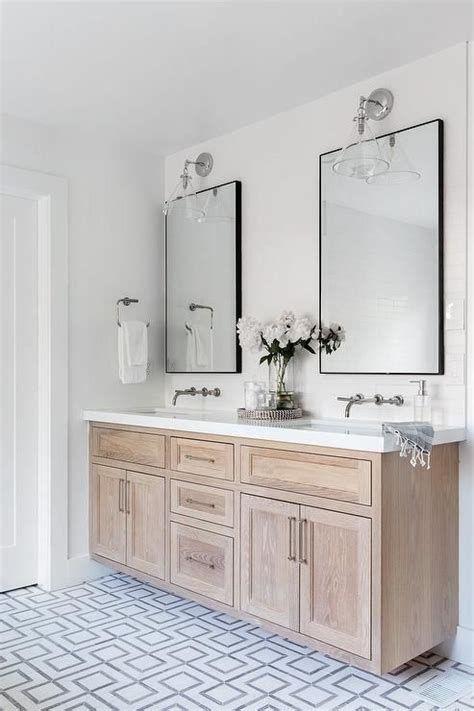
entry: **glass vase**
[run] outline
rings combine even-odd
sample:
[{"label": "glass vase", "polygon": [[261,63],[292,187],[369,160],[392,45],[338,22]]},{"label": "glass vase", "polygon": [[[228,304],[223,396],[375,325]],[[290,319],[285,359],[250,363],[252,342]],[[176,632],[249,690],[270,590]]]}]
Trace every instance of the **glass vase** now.
[{"label": "glass vase", "polygon": [[279,354],[274,356],[269,364],[269,377],[270,407],[277,409],[293,409],[296,407],[294,398],[293,385],[293,364],[291,358],[290,360]]}]

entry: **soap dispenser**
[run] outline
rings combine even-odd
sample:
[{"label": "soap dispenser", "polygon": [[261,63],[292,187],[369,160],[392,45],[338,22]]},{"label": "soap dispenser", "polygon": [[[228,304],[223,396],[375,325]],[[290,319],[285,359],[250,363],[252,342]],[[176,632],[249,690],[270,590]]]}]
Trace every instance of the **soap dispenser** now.
[{"label": "soap dispenser", "polygon": [[426,380],[421,379],[419,380],[413,380],[409,383],[414,383],[418,385],[418,392],[414,397],[414,421],[419,422],[429,422],[431,419],[431,397],[427,394],[426,387]]}]

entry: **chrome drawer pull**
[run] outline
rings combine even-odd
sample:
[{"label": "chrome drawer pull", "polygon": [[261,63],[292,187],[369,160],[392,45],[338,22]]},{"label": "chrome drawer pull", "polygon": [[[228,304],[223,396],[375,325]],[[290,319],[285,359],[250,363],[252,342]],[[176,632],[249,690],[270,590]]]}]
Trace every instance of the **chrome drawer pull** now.
[{"label": "chrome drawer pull", "polygon": [[126,485],[126,513],[130,515],[130,482],[131,481],[127,480]]},{"label": "chrome drawer pull", "polygon": [[199,461],[209,463],[215,463],[215,459],[213,458],[209,458],[197,456],[196,455],[186,454],[185,459],[193,461]]},{"label": "chrome drawer pull", "polygon": [[184,559],[190,562],[195,563],[202,565],[211,569],[215,569],[215,565],[211,563],[207,563],[194,558],[190,555],[186,555]]},{"label": "chrome drawer pull", "polygon": [[296,556],[294,550],[293,524],[296,523],[296,517],[290,516],[289,515],[288,520],[289,537],[288,544],[289,548],[288,549],[288,560],[292,561],[296,561]]},{"label": "chrome drawer pull", "polygon": [[194,505],[206,507],[214,509],[216,505],[213,503],[202,502],[191,498],[185,498],[185,503],[189,505]]},{"label": "chrome drawer pull", "polygon": [[307,563],[305,545],[305,524],[307,523],[307,519],[300,519],[298,523],[299,527],[299,542],[298,540],[299,548],[299,553],[298,562],[303,564]]}]

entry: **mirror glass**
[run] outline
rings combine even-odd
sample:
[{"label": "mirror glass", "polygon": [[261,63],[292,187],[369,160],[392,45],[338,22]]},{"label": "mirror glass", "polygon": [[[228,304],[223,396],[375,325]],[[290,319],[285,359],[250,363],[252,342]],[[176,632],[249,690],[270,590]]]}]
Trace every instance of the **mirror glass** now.
[{"label": "mirror glass", "polygon": [[333,171],[332,166],[338,150],[320,155],[320,319],[325,326],[333,322],[341,324],[346,332],[345,344],[330,356],[321,353],[320,368],[321,373],[440,374],[443,367],[442,298],[442,204],[443,188],[442,165],[442,122],[437,120],[378,138],[382,154],[391,162],[389,171],[372,182],[343,176]]},{"label": "mirror glass", "polygon": [[[198,192],[197,197],[188,197],[177,201],[165,219],[166,264],[166,372],[241,372],[240,348],[237,341],[236,323],[241,314],[241,186],[239,180]],[[197,201],[200,216],[197,220],[195,210],[186,210],[186,201]]]}]

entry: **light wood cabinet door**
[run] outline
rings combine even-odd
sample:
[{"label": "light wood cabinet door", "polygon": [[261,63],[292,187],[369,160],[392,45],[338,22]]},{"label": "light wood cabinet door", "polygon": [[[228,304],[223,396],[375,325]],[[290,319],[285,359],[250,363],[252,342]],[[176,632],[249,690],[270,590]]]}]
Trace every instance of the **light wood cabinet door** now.
[{"label": "light wood cabinet door", "polygon": [[300,632],[344,650],[371,659],[371,520],[363,517],[309,507],[301,507],[302,534],[300,551],[301,565]]},{"label": "light wood cabinet door", "polygon": [[126,472],[120,469],[105,466],[93,465],[91,473],[91,495],[90,499],[91,505],[91,548],[94,553],[120,563],[125,563],[126,557],[126,528],[125,495]]},{"label": "light wood cabinet door", "polygon": [[126,496],[127,528],[127,565],[141,571],[158,578],[165,579],[165,481],[163,477],[127,471]]},{"label": "light wood cabinet door", "polygon": [[241,495],[241,607],[244,611],[297,631],[299,620],[299,567],[297,561],[297,547],[296,534],[299,506],[295,504],[247,495]]}]

